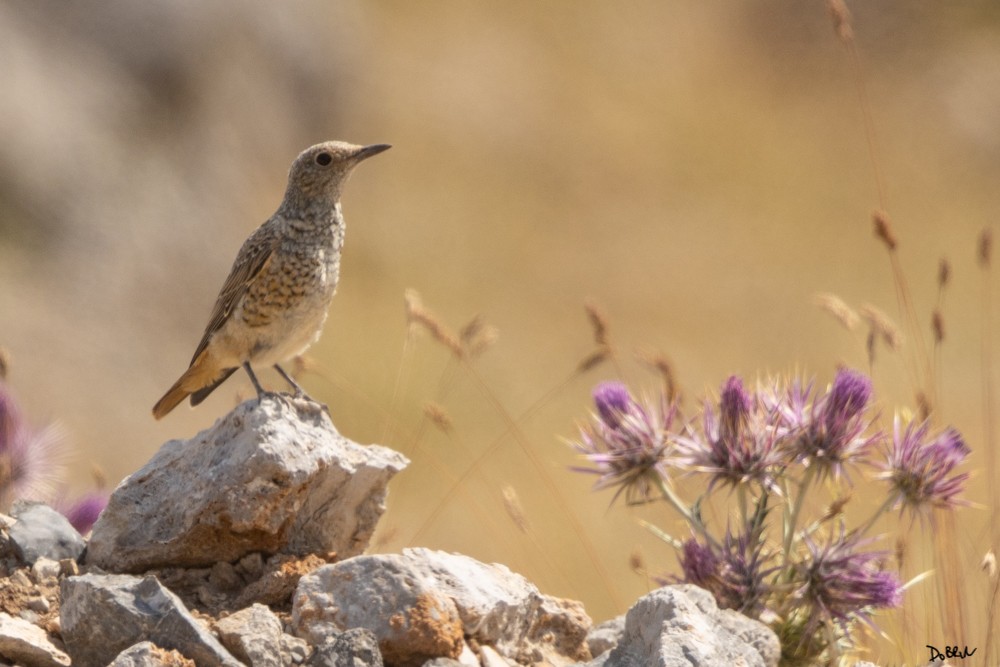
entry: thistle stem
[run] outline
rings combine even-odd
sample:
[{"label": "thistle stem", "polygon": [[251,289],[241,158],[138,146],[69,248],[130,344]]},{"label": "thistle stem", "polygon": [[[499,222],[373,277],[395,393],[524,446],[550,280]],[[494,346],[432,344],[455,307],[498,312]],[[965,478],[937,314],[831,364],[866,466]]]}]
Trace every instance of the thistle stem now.
[{"label": "thistle stem", "polygon": [[802,481],[799,486],[798,496],[795,500],[793,504],[791,513],[787,519],[783,544],[783,555],[785,567],[789,563],[792,545],[796,527],[804,502],[809,485],[810,486],[815,475],[815,466],[811,466],[806,468]]},{"label": "thistle stem", "polygon": [[895,503],[896,499],[893,495],[890,494],[884,503],[879,507],[865,524],[855,532],[859,535],[864,535],[887,510]]},{"label": "thistle stem", "polygon": [[667,482],[658,474],[655,478],[658,486],[664,498],[688,523],[693,528],[704,537],[708,544],[715,548],[720,548],[718,542],[708,533],[707,529],[702,522],[680,498]]}]

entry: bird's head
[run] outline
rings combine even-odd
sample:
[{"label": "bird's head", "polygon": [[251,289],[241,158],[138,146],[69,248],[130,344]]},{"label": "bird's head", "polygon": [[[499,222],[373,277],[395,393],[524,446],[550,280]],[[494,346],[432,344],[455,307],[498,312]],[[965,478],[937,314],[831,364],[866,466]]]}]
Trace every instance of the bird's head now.
[{"label": "bird's head", "polygon": [[391,148],[386,144],[377,144],[362,146],[339,141],[329,141],[312,146],[301,153],[292,164],[290,171],[286,199],[290,198],[301,199],[328,198],[335,202],[339,200],[342,186],[354,168],[363,160]]}]

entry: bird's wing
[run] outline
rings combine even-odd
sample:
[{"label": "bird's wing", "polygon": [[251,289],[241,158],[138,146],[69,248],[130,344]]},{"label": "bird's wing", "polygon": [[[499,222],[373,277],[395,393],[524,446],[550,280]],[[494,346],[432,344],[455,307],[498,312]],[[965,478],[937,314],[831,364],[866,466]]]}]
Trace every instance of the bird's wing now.
[{"label": "bird's wing", "polygon": [[280,238],[275,225],[265,223],[248,238],[241,248],[216,301],[210,319],[203,336],[192,358],[192,364],[206,348],[211,338],[227,321],[235,308],[247,291],[248,287],[269,263],[279,242]]}]

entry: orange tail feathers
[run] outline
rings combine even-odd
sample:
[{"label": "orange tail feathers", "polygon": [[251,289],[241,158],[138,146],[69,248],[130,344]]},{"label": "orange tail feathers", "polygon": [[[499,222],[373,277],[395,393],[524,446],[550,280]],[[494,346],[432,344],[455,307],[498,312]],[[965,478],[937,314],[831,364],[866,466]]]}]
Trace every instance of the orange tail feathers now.
[{"label": "orange tail feathers", "polygon": [[195,358],[191,365],[158,402],[153,407],[152,414],[158,420],[166,415],[188,396],[201,390],[215,381],[220,374],[220,370],[211,362],[207,351],[203,351],[199,356]]},{"label": "orange tail feathers", "polygon": [[155,419],[160,420],[171,411],[191,393],[182,386],[186,378],[186,372],[166,393],[153,407],[152,412]]}]

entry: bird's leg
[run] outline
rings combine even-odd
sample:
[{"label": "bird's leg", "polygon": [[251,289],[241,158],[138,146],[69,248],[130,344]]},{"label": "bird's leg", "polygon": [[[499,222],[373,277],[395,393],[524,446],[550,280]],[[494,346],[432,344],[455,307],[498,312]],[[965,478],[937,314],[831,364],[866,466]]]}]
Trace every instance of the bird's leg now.
[{"label": "bird's leg", "polygon": [[296,398],[305,397],[312,400],[294,379],[276,363],[274,366],[275,370],[291,385],[294,390],[294,397]]},{"label": "bird's leg", "polygon": [[311,405],[318,406],[329,415],[329,408],[324,404],[320,403],[308,395],[294,379],[277,364],[273,364],[275,369],[294,389],[294,394],[293,398],[305,398]]},{"label": "bird's leg", "polygon": [[252,383],[257,393],[259,402],[264,396],[271,394],[269,392],[265,391],[259,382],[249,363],[250,362],[244,362],[242,366],[249,376]]}]

